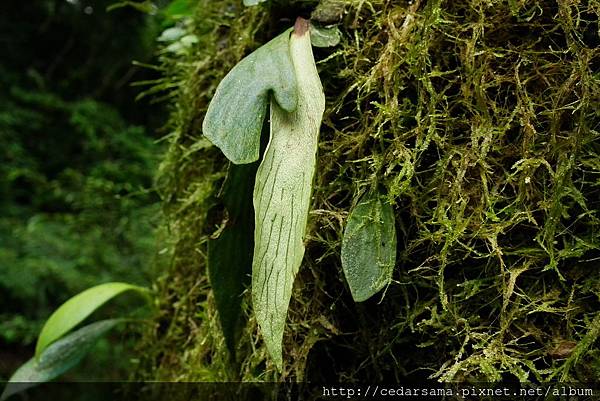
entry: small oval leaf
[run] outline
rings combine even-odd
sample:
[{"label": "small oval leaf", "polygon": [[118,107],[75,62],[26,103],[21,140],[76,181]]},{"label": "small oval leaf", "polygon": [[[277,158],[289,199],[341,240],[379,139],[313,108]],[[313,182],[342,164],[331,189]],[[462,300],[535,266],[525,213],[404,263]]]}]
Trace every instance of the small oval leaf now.
[{"label": "small oval leaf", "polygon": [[147,294],[148,290],[142,287],[120,282],[113,282],[99,285],[88,289],[76,295],[68,300],[63,304],[49,317],[41,331],[37,341],[35,354],[38,359],[43,351],[52,343],[60,338],[67,333],[86,318],[97,309],[109,300],[126,291],[134,290],[143,294]]},{"label": "small oval leaf", "polygon": [[12,375],[0,397],[0,401],[5,400],[10,396],[41,383],[50,381],[76,366],[102,335],[119,323],[124,322],[124,319],[111,319],[96,322],[81,328],[53,343],[46,348],[37,359],[34,357],[24,364]]},{"label": "small oval leaf", "polygon": [[261,132],[271,91],[280,107],[289,112],[296,109],[298,98],[298,88],[289,50],[289,41],[291,28],[252,53],[238,63],[219,84],[208,108],[203,124],[203,133],[212,143],[220,149],[229,160],[236,164],[244,164],[256,161],[259,157]]},{"label": "small oval leaf", "polygon": [[362,199],[350,214],[343,236],[341,252],[342,267],[353,298],[358,303],[366,300],[379,291],[391,281],[396,258],[396,235],[394,215],[391,205],[384,203],[378,194],[369,194]]}]

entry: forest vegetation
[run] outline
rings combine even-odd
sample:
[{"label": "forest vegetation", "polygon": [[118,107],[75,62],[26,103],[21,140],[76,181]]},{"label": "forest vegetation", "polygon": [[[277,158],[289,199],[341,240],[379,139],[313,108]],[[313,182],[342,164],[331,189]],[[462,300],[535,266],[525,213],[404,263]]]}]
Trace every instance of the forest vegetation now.
[{"label": "forest vegetation", "polygon": [[[0,28],[17,37],[2,43],[11,57],[0,59],[1,216],[0,221],[0,377],[8,377],[32,348],[43,322],[59,304],[83,289],[108,281],[125,281],[151,288],[153,306],[145,311],[143,326],[120,331],[133,361],[125,370],[132,381],[390,382],[434,380],[442,382],[596,382],[600,374],[600,36],[598,0],[219,0],[107,3],[87,15],[87,4],[46,0],[28,9],[29,25],[16,29],[18,6],[0,14]],[[307,196],[307,217],[299,247],[303,253],[292,273],[281,342],[265,329],[265,307],[252,296],[260,282],[252,251],[262,250],[260,231],[278,218],[262,219],[260,197],[270,178],[259,163],[279,157],[286,174],[315,174],[298,196]],[[311,82],[296,53],[300,34],[297,16],[311,21],[312,51],[325,103],[313,151],[305,170],[298,169],[274,139],[277,132],[300,132],[284,118],[298,107],[320,120],[319,105],[305,106],[320,95]],[[251,118],[255,135],[249,152],[238,142],[222,143],[218,127],[235,127]],[[356,277],[367,260],[384,270],[382,281],[366,289]],[[219,97],[232,94],[249,105],[257,88],[256,116],[236,112]],[[288,73],[306,86],[268,87]],[[265,70],[275,65],[277,74],[261,74],[244,64],[248,59]],[[289,38],[291,62],[276,52]],[[225,78],[230,74],[257,74],[249,80]],[[283,247],[291,235],[281,235],[273,243]],[[298,91],[298,105],[285,97]],[[188,397],[183,391],[168,398]]]}]

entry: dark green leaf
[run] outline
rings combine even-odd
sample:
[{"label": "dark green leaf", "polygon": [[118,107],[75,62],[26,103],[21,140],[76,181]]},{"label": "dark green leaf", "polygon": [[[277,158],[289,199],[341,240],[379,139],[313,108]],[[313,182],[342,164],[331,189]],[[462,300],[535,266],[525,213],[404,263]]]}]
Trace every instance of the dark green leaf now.
[{"label": "dark green leaf", "polygon": [[247,165],[231,165],[223,192],[223,201],[227,214],[227,223],[218,238],[209,240],[208,247],[208,263],[209,277],[215,298],[220,321],[227,346],[233,356],[235,349],[243,324],[241,310],[242,293],[249,286],[252,266],[254,221],[253,217],[252,190],[256,173],[257,163]]},{"label": "dark green leaf", "polygon": [[98,322],[85,326],[64,337],[48,346],[41,354],[38,359],[32,358],[18,369],[11,377],[4,391],[0,397],[0,401],[7,399],[10,396],[41,383],[50,381],[66,372],[78,364],[102,335],[119,323],[124,321],[121,319],[112,319]]},{"label": "dark green leaf", "polygon": [[182,18],[191,16],[193,14],[193,10],[196,3],[192,0],[173,0],[163,11],[163,15],[168,18],[174,20],[178,20]]}]

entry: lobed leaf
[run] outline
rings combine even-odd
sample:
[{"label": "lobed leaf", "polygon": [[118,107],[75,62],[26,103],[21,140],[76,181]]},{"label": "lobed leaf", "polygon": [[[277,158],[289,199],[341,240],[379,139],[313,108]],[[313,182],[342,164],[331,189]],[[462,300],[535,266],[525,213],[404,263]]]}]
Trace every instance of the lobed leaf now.
[{"label": "lobed leaf", "polygon": [[49,317],[41,331],[36,346],[35,355],[38,359],[47,347],[52,343],[60,338],[71,330],[106,302],[120,294],[127,291],[136,291],[146,295],[148,290],[142,287],[120,282],[113,282],[99,285],[88,289],[76,295],[68,300],[63,304]]},{"label": "lobed leaf", "polygon": [[278,368],[282,369],[282,343],[284,327],[294,279],[303,258],[304,250],[303,239],[306,227],[316,158],[318,135],[325,104],[324,94],[313,57],[307,21],[299,19],[290,38],[290,52],[298,85],[298,106],[293,112],[285,111],[276,101],[271,100],[271,115],[270,140],[257,173],[254,191],[255,225],[255,240],[252,273],[252,290],[254,310],[267,348]]},{"label": "lobed leaf", "polygon": [[296,109],[298,101],[298,89],[289,49],[290,33],[289,29],[244,58],[230,71],[220,83],[209,105],[203,124],[203,133],[213,144],[220,148],[226,157],[235,164],[250,163],[259,160],[261,130],[266,113],[267,105],[272,93],[279,106],[284,110],[290,112]]},{"label": "lobed leaf", "polygon": [[391,205],[383,202],[379,194],[369,194],[363,198],[351,212],[343,236],[341,252],[342,267],[353,298],[357,302],[365,301],[390,283],[396,259],[396,235],[394,215]]},{"label": "lobed leaf", "polygon": [[41,383],[50,381],[76,366],[102,335],[124,320],[120,319],[111,319],[93,323],[77,330],[46,347],[38,358],[34,357],[21,366],[10,378],[0,398],[3,401],[12,395]]}]

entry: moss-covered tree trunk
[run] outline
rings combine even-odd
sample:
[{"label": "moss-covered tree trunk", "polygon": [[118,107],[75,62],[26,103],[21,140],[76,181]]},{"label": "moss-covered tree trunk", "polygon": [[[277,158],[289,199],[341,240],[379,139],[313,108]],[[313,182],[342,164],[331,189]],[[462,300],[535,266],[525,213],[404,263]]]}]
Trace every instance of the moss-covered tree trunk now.
[{"label": "moss-covered tree trunk", "polygon": [[[139,378],[157,380],[281,380],[372,381],[434,378],[443,381],[516,379],[521,380],[596,380],[600,374],[600,352],[597,347],[600,330],[600,117],[599,112],[600,80],[599,1],[455,0],[372,1],[332,0],[322,2],[271,0],[246,9],[240,0],[199,0],[194,18],[183,25],[198,42],[164,58],[166,82],[175,86],[169,149],[157,180],[163,196],[169,233],[163,250],[173,256],[156,286],[159,296],[159,313],[140,350],[143,360]],[[310,17],[320,25],[336,25],[343,34],[339,46],[314,50],[327,102],[320,137],[305,256],[294,286],[284,338],[284,367],[278,373],[265,348],[252,311],[250,287],[242,294],[245,324],[234,358],[226,349],[206,268],[207,242],[229,223],[220,191],[228,170],[228,160],[201,134],[202,119],[218,82],[244,56],[292,25],[297,16]],[[348,214],[363,192],[378,186],[393,207],[399,242],[392,284],[363,304],[352,301],[340,264],[341,241]]]}]

